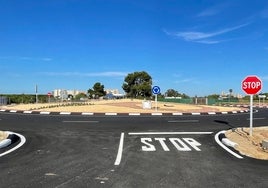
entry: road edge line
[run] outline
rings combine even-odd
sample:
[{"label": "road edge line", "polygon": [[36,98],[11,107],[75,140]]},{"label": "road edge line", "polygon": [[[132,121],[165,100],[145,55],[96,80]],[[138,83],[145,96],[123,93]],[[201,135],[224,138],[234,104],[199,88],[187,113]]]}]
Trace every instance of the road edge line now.
[{"label": "road edge line", "polygon": [[124,136],[124,132],[122,132],[121,135],[119,145],[117,156],[115,161],[114,165],[118,166],[121,162],[123,149]]},{"label": "road edge line", "polygon": [[13,134],[19,137],[20,139],[20,143],[13,148],[5,152],[0,154],[0,158],[1,157],[10,153],[16,150],[22,146],[26,141],[26,139],[23,135],[16,133],[8,131],[5,131],[9,134]]},{"label": "road edge line", "polygon": [[218,144],[219,145],[225,150],[234,156],[239,159],[243,159],[244,158],[231,150],[220,141],[219,136],[221,134],[223,134],[227,131],[223,130],[225,131],[221,131],[216,134],[214,138],[215,138],[215,140]]}]

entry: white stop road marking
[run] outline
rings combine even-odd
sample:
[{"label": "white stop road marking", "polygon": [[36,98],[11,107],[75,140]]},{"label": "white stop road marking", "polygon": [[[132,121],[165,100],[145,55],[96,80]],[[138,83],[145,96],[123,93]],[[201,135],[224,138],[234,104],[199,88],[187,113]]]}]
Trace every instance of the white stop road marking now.
[{"label": "white stop road marking", "polygon": [[[196,151],[200,151],[202,150],[198,147],[202,144],[192,138],[170,138],[168,139],[160,137],[154,138],[147,137],[145,138],[141,138],[142,147],[142,151],[156,151],[156,149],[153,143],[151,142],[155,142],[159,143],[164,151],[170,151],[170,149],[167,145],[166,143],[169,142],[179,151],[190,151],[194,150]],[[128,135],[136,136],[153,135],[208,135],[214,133],[212,132],[135,132],[137,133],[133,132],[132,133],[128,133]],[[122,157],[123,152],[124,138],[125,134],[121,132],[121,135],[118,150],[116,159],[114,165],[120,165]]]}]

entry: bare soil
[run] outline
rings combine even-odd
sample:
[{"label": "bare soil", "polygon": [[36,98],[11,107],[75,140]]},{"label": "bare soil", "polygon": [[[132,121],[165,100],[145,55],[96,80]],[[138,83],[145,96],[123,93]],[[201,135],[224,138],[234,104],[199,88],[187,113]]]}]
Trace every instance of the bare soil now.
[{"label": "bare soil", "polygon": [[99,112],[132,113],[151,113],[156,111],[163,113],[170,113],[179,112],[183,113],[188,112],[211,112],[234,111],[238,111],[242,108],[234,107],[223,107],[217,106],[197,105],[181,104],[175,103],[171,103],[157,102],[157,104],[153,101],[151,101],[151,109],[143,109],[143,101],[141,100],[121,99],[123,100],[109,100],[91,101],[86,103],[86,105],[68,105],[71,103],[57,103],[35,104],[23,104],[8,106],[3,107],[3,109],[16,110],[29,110],[48,111],[53,112],[57,111],[66,112]]},{"label": "bare soil", "polygon": [[267,160],[268,160],[268,151],[267,149],[263,149],[262,145],[262,141],[264,140],[268,141],[268,126],[263,126],[265,127],[259,127],[253,128],[252,135],[251,137],[250,134],[250,129],[248,128],[239,128],[227,131],[225,134],[228,139],[238,144],[236,146],[235,148],[238,152],[249,157],[258,159]]},{"label": "bare soil", "polygon": [[8,134],[6,132],[2,131],[0,131],[0,141],[1,141],[7,138],[8,136]]}]

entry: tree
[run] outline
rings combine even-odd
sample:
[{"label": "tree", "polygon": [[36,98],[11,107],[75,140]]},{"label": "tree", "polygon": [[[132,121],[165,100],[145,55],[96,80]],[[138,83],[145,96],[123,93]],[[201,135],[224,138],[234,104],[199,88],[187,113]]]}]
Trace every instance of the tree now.
[{"label": "tree", "polygon": [[89,93],[90,98],[98,98],[106,95],[106,92],[104,90],[104,85],[103,85],[99,82],[98,82],[94,84],[93,88],[88,90],[88,95]]},{"label": "tree", "polygon": [[179,94],[177,90],[176,92],[174,89],[168,89],[165,94],[167,98],[168,97],[178,97]]},{"label": "tree", "polygon": [[123,84],[122,87],[128,97],[134,97],[132,98],[143,97],[150,97],[152,94],[151,90],[152,86],[152,78],[147,72],[143,71],[141,72],[137,72],[131,73],[126,76]]},{"label": "tree", "polygon": [[87,95],[84,93],[80,93],[76,95],[75,98],[77,100],[83,99],[87,98]]},{"label": "tree", "polygon": [[176,97],[187,98],[191,98],[189,96],[183,93],[184,94],[182,94],[177,91],[173,89],[169,89],[165,92],[165,96],[168,97]]}]

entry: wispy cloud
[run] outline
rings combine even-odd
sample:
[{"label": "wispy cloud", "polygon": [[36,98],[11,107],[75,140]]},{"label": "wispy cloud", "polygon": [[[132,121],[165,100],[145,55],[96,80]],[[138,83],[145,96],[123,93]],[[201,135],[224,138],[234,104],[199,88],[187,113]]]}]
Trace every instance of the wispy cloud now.
[{"label": "wispy cloud", "polygon": [[127,73],[125,72],[102,72],[90,73],[74,72],[41,72],[37,74],[48,76],[62,76],[69,77],[73,76],[82,77],[123,77],[127,75]]},{"label": "wispy cloud", "polygon": [[185,40],[185,41],[201,43],[208,44],[214,44],[222,42],[227,40],[219,40],[211,39],[211,38],[231,32],[235,30],[237,30],[250,24],[251,23],[245,23],[247,24],[242,24],[237,26],[223,29],[218,31],[212,32],[200,32],[194,31],[180,32],[176,32],[172,33],[165,30],[164,31],[167,35],[176,37],[177,38],[181,38]]},{"label": "wispy cloud", "polygon": [[173,83],[179,84],[182,83],[188,83],[193,82],[196,80],[193,78],[183,78],[185,79],[177,80]]},{"label": "wispy cloud", "polygon": [[9,56],[2,56],[1,55],[0,60],[2,59],[2,60],[17,61],[44,61],[46,62],[51,61],[54,59],[47,57],[36,57],[20,56],[13,56],[15,57]]},{"label": "wispy cloud", "polygon": [[220,13],[220,10],[214,7],[213,8],[209,8],[204,10],[197,15],[197,17],[202,17],[213,16]]},{"label": "wispy cloud", "polygon": [[266,19],[268,18],[268,8],[265,9],[260,12],[260,14],[261,18]]},{"label": "wispy cloud", "polygon": [[266,76],[261,76],[261,79],[264,81],[268,81],[268,75]]},{"label": "wispy cloud", "polygon": [[214,16],[221,13],[222,12],[227,9],[229,9],[227,8],[231,5],[228,3],[219,3],[221,4],[217,4],[213,6],[207,8],[203,10],[197,14],[197,17],[203,17]]}]

